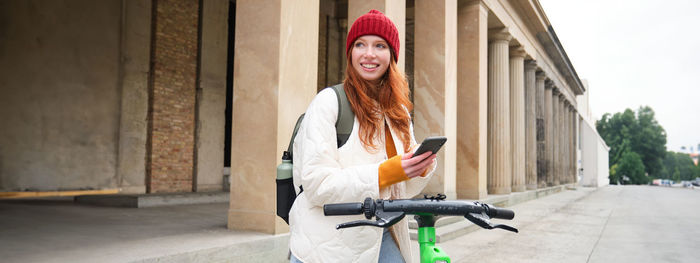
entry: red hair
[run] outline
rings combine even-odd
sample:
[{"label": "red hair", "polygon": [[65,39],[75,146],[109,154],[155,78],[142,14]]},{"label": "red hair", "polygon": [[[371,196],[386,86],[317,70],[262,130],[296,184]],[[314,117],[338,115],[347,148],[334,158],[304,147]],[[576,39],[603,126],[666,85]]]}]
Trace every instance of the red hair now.
[{"label": "red hair", "polygon": [[[344,87],[346,93],[352,109],[359,122],[359,137],[364,147],[369,151],[377,150],[377,145],[374,144],[374,138],[380,135],[383,128],[383,120],[382,116],[385,115],[402,143],[405,153],[410,149],[410,116],[408,111],[412,110],[413,106],[409,98],[409,92],[408,83],[404,74],[399,71],[392,55],[388,69],[380,79],[380,84],[376,87],[368,81],[362,78],[357,72],[352,65],[351,56],[347,56],[347,66],[345,74]],[[352,44],[348,52],[350,55],[354,47]]]}]

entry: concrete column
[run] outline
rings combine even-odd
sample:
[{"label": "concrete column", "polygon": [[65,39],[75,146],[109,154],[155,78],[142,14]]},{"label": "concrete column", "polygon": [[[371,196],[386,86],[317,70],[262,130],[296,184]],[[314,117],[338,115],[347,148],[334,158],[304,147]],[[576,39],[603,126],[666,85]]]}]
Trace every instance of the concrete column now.
[{"label": "concrete column", "polygon": [[525,137],[525,109],[524,64],[525,52],[522,47],[512,47],[510,50],[510,67],[509,71],[510,75],[510,114],[511,128],[510,132],[512,163],[511,171],[512,180],[511,184],[513,192],[520,192],[526,190],[525,183],[526,174],[525,163],[526,156],[525,148],[526,144]]},{"label": "concrete column", "polygon": [[582,167],[582,156],[583,154],[581,150],[583,145],[580,143],[582,142],[581,124],[580,114],[578,112],[576,108],[574,108],[574,127],[575,133],[574,131],[575,160],[574,182],[578,184],[579,180],[580,170]]},{"label": "concrete column", "polygon": [[570,159],[571,168],[570,177],[571,183],[577,183],[577,162],[578,164],[577,157],[577,141],[578,143],[577,136],[577,119],[576,108],[572,105],[570,108],[571,141],[571,161]]},{"label": "concrete column", "polygon": [[120,188],[120,193],[146,193],[146,158],[148,99],[148,90],[151,36],[151,22],[152,6],[151,1],[125,1],[124,5],[121,38],[121,65],[121,108],[119,127],[119,138],[117,168],[117,184]]},{"label": "concrete column", "polygon": [[316,92],[317,82],[317,44],[318,38],[319,0],[287,1],[239,1],[237,3],[234,71],[232,143],[237,150],[232,150],[231,199],[228,215],[228,227],[232,229],[249,230],[273,234],[288,232],[287,225],[275,215],[275,205],[276,201],[274,175],[283,151],[287,146],[297,117],[303,113]]},{"label": "concrete column", "polygon": [[225,114],[226,98],[226,63],[228,35],[228,0],[202,1],[202,13],[200,71],[199,86],[197,90],[197,101],[195,141],[195,181],[194,190],[198,192],[207,191],[222,191],[223,183]]},{"label": "concrete column", "polygon": [[537,187],[540,188],[546,187],[546,159],[545,135],[546,131],[545,120],[545,76],[544,72],[537,72],[536,75],[535,93],[536,107],[536,128],[537,150]]},{"label": "concrete column", "polygon": [[566,127],[566,100],[563,94],[560,92],[559,117],[559,146],[559,173],[558,177],[559,181],[559,184],[565,184],[564,178],[566,173],[566,164],[567,160],[566,145],[567,138]]},{"label": "concrete column", "polygon": [[560,125],[560,152],[561,150],[560,165],[561,172],[559,178],[560,184],[565,184],[566,182],[568,155],[567,143],[568,139],[567,123],[567,119],[566,117],[568,114],[567,106],[568,102],[562,97],[561,104],[560,103],[561,108],[560,117],[561,122]]},{"label": "concrete column", "polygon": [[566,183],[574,183],[573,172],[575,167],[573,162],[574,158],[573,154],[574,150],[574,145],[573,147],[574,140],[574,136],[571,135],[574,130],[574,128],[570,126],[573,122],[572,110],[571,110],[573,106],[570,103],[568,108],[567,106],[566,117],[566,139],[567,137],[566,144],[566,153],[568,157],[566,159]]},{"label": "concrete column", "polygon": [[484,199],[487,195],[487,162],[488,92],[487,75],[488,63],[488,36],[487,32],[488,10],[482,1],[459,1],[458,8],[457,46],[458,50],[457,69],[457,119],[458,117],[456,139],[457,149],[456,172],[456,183],[457,199]]},{"label": "concrete column", "polygon": [[511,165],[512,157],[510,141],[510,118],[509,61],[509,42],[512,37],[506,28],[491,29],[489,33],[488,68],[488,77],[489,99],[488,106],[489,110],[488,141],[489,155],[488,194],[507,194],[511,192]]},{"label": "concrete column", "polygon": [[562,117],[561,115],[562,123],[562,150],[562,162],[561,166],[562,168],[562,172],[560,182],[563,184],[569,183],[567,182],[569,171],[568,172],[569,166],[569,121],[569,100],[563,99],[562,104],[563,108],[562,109]]},{"label": "concrete column", "polygon": [[[399,32],[399,38],[401,45],[405,45],[406,4],[406,0],[348,0],[348,31],[350,27],[359,16],[363,15],[373,9],[375,9],[385,14],[396,26]],[[405,69],[405,48],[401,47],[399,50],[399,59],[397,64],[402,73]]]},{"label": "concrete column", "polygon": [[544,95],[545,105],[545,159],[545,164],[546,186],[553,186],[553,148],[553,94],[553,86],[550,80],[545,83],[545,91]]},{"label": "concrete column", "polygon": [[579,114],[576,108],[574,108],[573,113],[574,119],[573,123],[574,131],[574,157],[575,155],[574,162],[574,182],[578,184],[578,178],[580,169],[582,165],[580,161],[582,157],[580,156],[582,155],[580,149],[581,149],[580,138],[581,134],[580,129],[580,123]]},{"label": "concrete column", "polygon": [[570,135],[569,122],[569,107],[570,103],[564,98],[562,105],[563,106],[561,120],[562,118],[562,123],[561,127],[562,131],[562,137],[561,135],[562,144],[561,146],[563,150],[562,153],[562,161],[561,165],[562,169],[562,173],[560,179],[560,183],[564,184],[568,183],[569,167],[569,161],[570,157],[569,150]]},{"label": "concrete column", "polygon": [[574,123],[575,117],[574,112],[574,107],[572,104],[569,108],[569,132],[570,130],[569,143],[570,150],[569,152],[570,156],[569,161],[569,183],[575,183],[575,174],[576,166],[575,155],[576,151],[575,144],[575,127]]},{"label": "concrete column", "polygon": [[570,163],[571,157],[570,155],[571,149],[570,145],[571,141],[570,131],[571,133],[570,124],[570,105],[571,105],[569,101],[565,101],[565,107],[563,113],[563,119],[564,119],[563,123],[565,134],[564,139],[565,157],[563,178],[563,183],[570,183]]},{"label": "concrete column", "polygon": [[435,174],[424,191],[428,193],[444,193],[450,198],[457,198],[455,187],[457,140],[456,130],[457,120],[457,0],[440,0],[436,1],[416,1],[415,15],[414,82],[414,128],[415,136],[419,141],[428,136],[435,135],[443,135],[447,137],[448,141],[443,150],[438,153],[438,167]]},{"label": "concrete column", "polygon": [[537,188],[537,154],[536,113],[536,78],[535,73],[537,65],[535,61],[531,60],[525,63],[525,134],[525,153],[526,157],[525,164],[525,182],[527,190],[533,190]]},{"label": "concrete column", "polygon": [[561,107],[560,94],[559,88],[555,87],[552,93],[553,112],[552,133],[553,142],[552,149],[552,183],[554,185],[560,185],[560,178],[561,170],[560,172],[561,154],[561,137],[561,131],[560,129],[561,121],[560,117],[561,113]]}]

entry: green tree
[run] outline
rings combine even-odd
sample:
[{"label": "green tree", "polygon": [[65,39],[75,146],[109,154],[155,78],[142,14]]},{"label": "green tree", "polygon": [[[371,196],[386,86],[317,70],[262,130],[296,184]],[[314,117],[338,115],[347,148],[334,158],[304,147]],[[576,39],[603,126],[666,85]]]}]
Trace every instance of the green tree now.
[{"label": "green tree", "polygon": [[698,168],[688,154],[676,152],[668,151],[665,156],[662,163],[663,165],[662,171],[659,178],[667,179],[671,179],[675,181],[686,180],[693,180],[697,177],[699,172]]},{"label": "green tree", "polygon": [[656,122],[654,110],[647,106],[643,106],[638,109],[637,114],[637,129],[633,133],[635,137],[632,142],[631,146],[633,151],[639,154],[646,168],[646,172],[652,176],[657,176],[663,167],[662,162],[666,152],[666,146],[667,138],[664,128]]},{"label": "green tree", "polygon": [[666,151],[666,133],[662,126],[656,121],[654,112],[649,106],[643,106],[638,109],[636,113],[630,109],[627,109],[623,112],[612,115],[608,113],[604,114],[600,121],[596,121],[596,128],[598,132],[610,148],[609,159],[610,166],[614,165],[621,161],[623,154],[627,152],[634,152],[641,158],[644,165],[645,172],[650,176],[655,178],[662,177],[664,167],[663,162]]},{"label": "green tree", "polygon": [[679,182],[680,180],[680,172],[678,168],[679,167],[675,167],[671,179],[672,180],[675,182]]},{"label": "green tree", "polygon": [[656,178],[668,179],[672,179],[673,174],[675,171],[676,166],[677,168],[677,160],[675,152],[669,151],[668,151],[665,156],[663,162],[663,166],[661,174]]},{"label": "green tree", "polygon": [[649,180],[645,174],[645,168],[640,155],[632,151],[627,151],[622,153],[616,169],[616,175],[620,180],[621,183],[626,184],[647,184]]},{"label": "green tree", "polygon": [[609,169],[609,178],[610,184],[616,184],[621,183],[621,179],[617,172],[618,164],[613,164]]},{"label": "green tree", "polygon": [[622,113],[615,113],[612,117],[609,113],[605,113],[600,120],[596,122],[596,128],[598,132],[610,148],[609,157],[609,163],[611,166],[617,163],[620,158],[622,153],[630,149],[630,141],[632,137],[629,130],[634,130],[636,123],[636,119],[632,110],[627,109]]},{"label": "green tree", "polygon": [[680,153],[680,156],[678,156],[678,167],[680,171],[680,179],[689,181],[695,179],[696,175],[696,167],[690,156],[686,154]]},{"label": "green tree", "polygon": [[[697,165],[695,165],[696,170],[695,168],[696,173],[695,174],[695,178],[700,178],[700,162],[699,160]],[[700,153],[700,148],[698,148],[698,149]],[[700,143],[698,146],[700,147]],[[698,157],[699,159],[700,157],[700,156]]]}]

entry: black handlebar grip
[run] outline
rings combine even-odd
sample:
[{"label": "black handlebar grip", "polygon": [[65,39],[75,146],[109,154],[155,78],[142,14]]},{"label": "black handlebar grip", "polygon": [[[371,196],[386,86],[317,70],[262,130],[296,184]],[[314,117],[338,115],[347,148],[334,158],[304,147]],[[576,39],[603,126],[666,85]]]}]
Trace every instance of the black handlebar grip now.
[{"label": "black handlebar grip", "polygon": [[490,207],[490,214],[491,218],[495,218],[504,219],[510,220],[514,218],[514,211],[507,209],[500,208],[494,207]]},{"label": "black handlebar grip", "polygon": [[323,208],[325,216],[340,215],[355,215],[363,213],[363,203],[340,203],[338,204],[325,204]]}]

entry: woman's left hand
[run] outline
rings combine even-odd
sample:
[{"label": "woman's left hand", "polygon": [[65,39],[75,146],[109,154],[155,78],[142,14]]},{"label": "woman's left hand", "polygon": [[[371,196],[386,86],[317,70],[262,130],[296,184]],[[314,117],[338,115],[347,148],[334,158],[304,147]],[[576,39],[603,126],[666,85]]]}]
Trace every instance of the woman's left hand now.
[{"label": "woman's left hand", "polygon": [[402,156],[401,164],[404,171],[408,178],[413,178],[422,175],[429,166],[433,164],[434,160],[436,159],[436,155],[429,151],[417,156],[413,156],[413,151],[407,153]]}]

